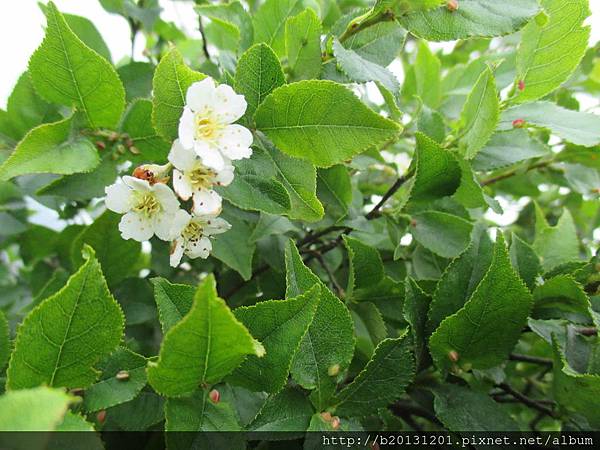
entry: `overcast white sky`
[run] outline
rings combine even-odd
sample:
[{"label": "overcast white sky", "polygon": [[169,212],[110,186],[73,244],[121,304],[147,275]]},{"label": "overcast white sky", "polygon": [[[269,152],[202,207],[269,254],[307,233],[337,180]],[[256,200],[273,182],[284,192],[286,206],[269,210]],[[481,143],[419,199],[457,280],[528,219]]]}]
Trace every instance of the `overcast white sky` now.
[{"label": "overcast white sky", "polygon": [[[35,0],[4,0],[0,6],[0,45],[3,62],[0,72],[0,107],[5,108],[7,98],[20,74],[26,70],[28,59],[43,39],[45,19]],[[119,16],[110,14],[104,11],[97,0],[54,0],[60,11],[84,16],[93,21],[103,36],[112,53],[115,62],[129,53],[130,49],[128,24]],[[163,10],[163,17],[167,20],[173,21],[189,33],[196,35],[196,18],[191,2],[160,0]],[[600,0],[589,0],[594,14],[589,20],[593,27],[592,42],[600,41]],[[143,42],[138,39],[137,54],[143,47]]]}]

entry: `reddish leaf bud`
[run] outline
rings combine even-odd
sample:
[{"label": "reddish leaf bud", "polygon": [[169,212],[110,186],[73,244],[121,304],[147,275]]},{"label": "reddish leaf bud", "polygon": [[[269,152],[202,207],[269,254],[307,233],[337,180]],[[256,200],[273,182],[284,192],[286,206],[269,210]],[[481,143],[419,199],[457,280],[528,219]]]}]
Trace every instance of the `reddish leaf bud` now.
[{"label": "reddish leaf bud", "polygon": [[116,379],[120,381],[127,381],[130,377],[130,376],[129,372],[125,370],[120,370],[115,376]]},{"label": "reddish leaf bud", "polygon": [[523,128],[525,124],[525,121],[522,119],[517,119],[512,122],[513,129],[514,128]]},{"label": "reddish leaf bud", "polygon": [[448,356],[449,360],[453,362],[457,362],[459,359],[459,355],[455,350],[451,350],[453,351],[448,352]]},{"label": "reddish leaf bud", "polygon": [[96,141],[96,143],[95,144],[98,150],[104,150],[106,148],[106,144],[102,141]]},{"label": "reddish leaf bud", "polygon": [[322,419],[328,422],[330,422],[332,419],[332,417],[330,413],[328,412],[323,412],[319,415],[321,415]]},{"label": "reddish leaf bud", "polygon": [[524,91],[525,87],[525,82],[523,80],[519,80],[518,83],[518,90],[520,91]]},{"label": "reddish leaf bud", "polygon": [[447,5],[447,7],[448,11],[453,12],[459,9],[459,5],[457,0],[448,0]]},{"label": "reddish leaf bud", "polygon": [[98,412],[96,416],[97,420],[100,424],[103,424],[105,422],[106,418],[106,410],[102,410]]},{"label": "reddish leaf bud", "polygon": [[212,402],[216,404],[219,403],[220,399],[220,393],[218,390],[214,389],[209,392],[209,397]]},{"label": "reddish leaf bud", "polygon": [[331,426],[334,430],[339,428],[340,424],[340,421],[339,417],[335,416],[333,416],[331,422]]}]

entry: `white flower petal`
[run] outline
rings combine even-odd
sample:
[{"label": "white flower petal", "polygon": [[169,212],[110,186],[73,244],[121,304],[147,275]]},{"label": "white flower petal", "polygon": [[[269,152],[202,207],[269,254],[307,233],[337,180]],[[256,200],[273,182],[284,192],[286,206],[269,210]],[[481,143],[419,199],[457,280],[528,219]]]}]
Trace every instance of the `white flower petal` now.
[{"label": "white flower petal", "polygon": [[200,81],[193,83],[188,89],[186,95],[186,104],[195,112],[200,112],[205,110],[213,105],[215,97],[215,84],[213,78],[208,77]]},{"label": "white flower petal", "polygon": [[209,236],[223,233],[231,229],[231,224],[225,220],[221,218],[215,217],[217,218],[205,218],[205,224],[203,230],[205,235]]},{"label": "white flower petal", "polygon": [[171,232],[172,239],[181,235],[183,231],[189,223],[192,218],[188,212],[180,208],[175,214],[172,222],[171,229],[170,234]]},{"label": "white flower petal", "polygon": [[195,192],[193,196],[193,208],[194,214],[199,215],[214,215],[219,214],[222,208],[222,200],[221,196],[212,190],[204,190],[204,189]]},{"label": "white flower petal", "polygon": [[225,165],[225,161],[222,154],[217,149],[210,146],[204,142],[196,141],[194,149],[196,153],[201,159],[203,164],[208,167],[214,169],[218,171],[222,169]]},{"label": "white flower petal", "polygon": [[250,146],[252,145],[253,139],[252,133],[246,128],[240,125],[235,124],[233,125],[229,125],[223,129],[219,138],[216,144],[225,156],[232,160],[237,160],[250,157],[252,153]]},{"label": "white flower petal", "polygon": [[184,107],[182,115],[179,122],[178,133],[179,141],[182,146],[186,148],[193,148],[194,144],[195,132],[195,116],[193,111],[188,107]]},{"label": "white flower petal", "polygon": [[171,251],[170,258],[170,267],[177,267],[181,261],[185,250],[185,246],[183,238],[179,238],[173,243],[173,247]]},{"label": "white flower petal", "polygon": [[222,170],[218,171],[215,177],[215,182],[220,186],[227,186],[233,181],[234,177],[234,166],[226,165]]},{"label": "white flower petal", "polygon": [[178,170],[174,169],[173,172],[173,187],[178,196],[183,200],[186,201],[192,196],[192,185],[188,176]]},{"label": "white flower petal", "polygon": [[177,236],[173,233],[172,233],[174,222],[175,215],[171,213],[166,212],[162,212],[154,215],[153,229],[156,236],[160,239],[166,241],[170,241]]},{"label": "white flower petal", "polygon": [[132,189],[137,191],[146,192],[151,190],[151,187],[148,181],[130,176],[123,176],[122,178],[124,183]]},{"label": "white flower petal", "polygon": [[243,95],[239,95],[229,86],[225,84],[221,84],[216,89],[216,98],[217,100],[213,106],[215,115],[220,123],[225,123],[229,124],[234,122],[243,116],[247,108],[247,103]]},{"label": "white flower petal", "polygon": [[168,160],[172,163],[174,167],[180,170],[185,171],[192,170],[197,160],[197,156],[193,150],[193,145],[185,149],[177,138],[173,143],[172,147],[168,156]]},{"label": "white flower petal", "polygon": [[117,183],[105,188],[106,197],[105,200],[105,204],[108,209],[117,213],[125,213],[131,209],[131,189],[124,184],[120,183]]},{"label": "white flower petal", "polygon": [[152,186],[155,195],[157,199],[160,203],[164,212],[173,213],[179,209],[179,202],[176,197],[172,190],[166,185],[161,183],[158,183]]},{"label": "white flower petal", "polygon": [[185,254],[190,258],[197,258],[199,257],[204,259],[208,257],[212,248],[212,244],[210,240],[206,237],[201,237],[199,239],[187,242]]},{"label": "white flower petal", "polygon": [[145,215],[134,212],[129,212],[123,216],[119,224],[119,229],[124,240],[131,239],[142,242],[150,239],[154,233],[153,225],[149,219]]}]

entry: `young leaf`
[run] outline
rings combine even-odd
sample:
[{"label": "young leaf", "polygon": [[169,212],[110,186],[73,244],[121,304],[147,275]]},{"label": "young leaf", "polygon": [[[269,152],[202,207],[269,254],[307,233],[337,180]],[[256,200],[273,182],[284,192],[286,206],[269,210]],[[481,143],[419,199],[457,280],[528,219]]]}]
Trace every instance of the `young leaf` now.
[{"label": "young leaf", "polygon": [[361,102],[353,93],[343,86],[330,81],[318,80],[307,80],[280,87],[270,94],[256,112],[255,117],[257,128],[265,133],[281,151],[292,156],[308,160],[319,167],[328,167],[346,160],[371,147],[375,147],[396,136],[400,130],[399,125],[378,115]]},{"label": "young leaf", "polygon": [[351,383],[342,389],[336,397],[337,402],[335,409],[336,415],[347,416],[365,416],[375,412],[380,408],[384,407],[403,394],[415,375],[415,363],[412,351],[412,340],[408,337],[404,336],[397,338],[384,340],[379,343],[371,359],[365,367]]},{"label": "young leaf", "polygon": [[186,316],[192,307],[196,290],[193,286],[181,284],[173,284],[163,278],[155,278],[151,280],[154,287],[154,296],[158,309],[161,326],[164,335],[185,316]]},{"label": "young leaf", "polygon": [[43,384],[54,387],[84,388],[92,384],[97,378],[98,374],[94,367],[101,359],[109,355],[117,346],[122,338],[124,323],[123,313],[109,291],[98,262],[91,247],[85,245],[84,250],[87,260],[60,291],[45,300],[28,314],[19,328],[7,373],[7,388],[12,390],[35,387]]},{"label": "young leaf", "polygon": [[98,367],[102,374],[99,380],[85,391],[83,409],[88,412],[93,412],[112,407],[129,401],[136,397],[144,387],[147,381],[146,372],[146,358],[123,347],[120,347],[104,361]]},{"label": "young leaf", "polygon": [[265,403],[255,418],[248,427],[249,430],[263,432],[276,432],[280,431],[291,432],[304,432],[308,427],[311,417],[314,412],[312,407],[305,395],[298,390],[294,389],[285,389],[269,398]]},{"label": "young leaf", "polygon": [[594,114],[569,110],[547,101],[541,101],[532,103],[520,105],[510,108],[502,113],[498,130],[508,130],[513,128],[513,121],[520,119],[531,125],[549,130],[554,134],[569,142],[587,147],[591,147],[600,144],[600,116]]},{"label": "young leaf", "polygon": [[155,68],[153,64],[144,62],[135,62],[135,61],[122,66],[117,69],[118,74],[124,85],[126,93],[126,101],[131,102],[137,99],[150,97],[152,90],[152,84]]},{"label": "young leaf", "polygon": [[104,269],[104,275],[109,286],[114,286],[119,282],[128,277],[132,272],[141,255],[141,244],[136,241],[122,239],[118,227],[121,216],[110,211],[106,211],[99,217],[74,240],[71,249],[73,264],[76,268],[82,261],[81,250],[86,243],[95,250],[98,261]]},{"label": "young leaf", "polygon": [[317,193],[320,200],[325,207],[327,215],[335,219],[339,219],[347,215],[350,204],[352,200],[352,191],[351,178],[346,167],[340,164],[329,168],[319,169],[317,172]]},{"label": "young leaf", "polygon": [[485,394],[456,384],[445,384],[432,390],[435,396],[434,405],[436,416],[449,431],[462,431],[467,430],[475,432],[520,431],[517,423],[501,405]]},{"label": "young leaf", "polygon": [[194,392],[201,383],[211,384],[219,381],[239,365],[247,355],[263,356],[264,350],[260,343],[254,340],[246,328],[236,319],[223,300],[217,297],[214,277],[210,275],[197,287],[192,308],[182,320],[171,327],[166,334],[162,343],[158,360],[147,365],[148,381],[155,390],[165,396],[178,396]]},{"label": "young leaf", "polygon": [[[437,366],[442,369],[448,369],[455,363],[451,360],[458,358],[457,364],[462,367],[471,367],[475,369],[485,369],[493,367],[505,360],[516,343],[525,324],[533,302],[531,294],[512,268],[503,235],[499,232],[491,264],[486,274],[464,307],[451,316],[444,319],[431,337],[429,343],[430,351]],[[451,357],[453,351],[456,355]]]},{"label": "young leaf", "polygon": [[404,42],[406,33],[399,24],[395,22],[383,22],[377,23],[351,36],[343,43],[344,47],[355,52],[360,56],[365,59],[386,68],[394,59],[398,54]]},{"label": "young leaf", "polygon": [[487,171],[508,166],[518,162],[534,158],[545,156],[549,154],[549,148],[534,138],[525,129],[514,129],[512,130],[497,132],[493,134],[487,144],[480,150],[472,161],[473,168],[478,171]]},{"label": "young leaf", "polygon": [[539,258],[531,246],[513,233],[511,241],[510,252],[511,263],[519,275],[531,291],[534,288],[536,283],[536,278],[541,271],[541,267]]},{"label": "young leaf", "polygon": [[254,37],[254,42],[259,43],[263,42],[270,46],[278,56],[283,56],[285,52],[285,25],[288,18],[296,15],[302,11],[305,7],[305,0],[266,0],[256,12],[253,17],[254,28],[255,32]]},{"label": "young leaf", "polygon": [[261,43],[253,46],[246,51],[240,58],[236,69],[235,82],[235,90],[240,94],[244,95],[248,104],[246,112],[246,117],[249,122],[252,122],[254,113],[258,107],[268,95],[276,88],[285,84],[285,77],[278,58],[273,51],[268,45]]},{"label": "young leaf", "polygon": [[516,83],[522,85],[523,89],[517,89],[516,103],[526,103],[541,98],[553,91],[566,81],[579,64],[586,51],[591,30],[591,26],[581,26],[590,13],[588,0],[577,0],[565,2],[561,0],[542,0],[541,5],[544,11],[542,20],[533,20],[522,30],[521,43],[517,55],[517,74]]},{"label": "young leaf", "polygon": [[[473,229],[472,223],[458,216],[438,211],[425,211],[412,215],[413,225],[411,232],[414,238],[426,248],[438,255],[447,258],[455,257],[461,254],[467,247],[471,239],[471,233]],[[442,234],[445,239],[438,239]]]},{"label": "young leaf", "polygon": [[570,275],[558,275],[547,280],[533,291],[534,305],[532,316],[555,319],[564,318],[576,323],[590,324],[598,322],[597,315],[593,309],[588,296],[580,284],[575,281]]},{"label": "young leaf", "polygon": [[53,2],[47,4],[46,13],[48,23],[44,40],[39,48],[35,51],[30,60],[29,69],[32,81],[38,93],[48,101],[67,106],[74,106],[82,112],[89,126],[93,128],[115,128],[125,107],[125,90],[115,70],[108,61],[84,44],[71,30]]},{"label": "young leaf", "polygon": [[291,79],[295,81],[299,80],[317,78],[321,71],[321,50],[320,41],[322,32],[320,20],[312,8],[307,8],[301,13],[287,20],[285,26],[285,37],[286,51]]},{"label": "young leaf", "polygon": [[431,304],[431,297],[424,292],[413,279],[408,278],[405,284],[406,291],[405,294],[405,301],[403,307],[403,313],[405,320],[409,323],[415,346],[415,356],[417,367],[423,367],[429,359],[430,360],[427,348],[427,341],[428,333],[426,332],[427,314]]},{"label": "young leaf", "polygon": [[[61,389],[54,389],[47,387],[38,387],[31,389],[26,389],[9,392],[0,397],[0,431],[6,432],[29,431],[53,431],[62,422],[70,404],[76,403],[77,398],[66,393]],[[1,445],[4,438],[0,437]]]},{"label": "young leaf", "polygon": [[418,45],[418,50],[414,66],[414,71],[416,79],[416,95],[418,95],[425,105],[435,109],[438,108],[441,100],[441,64],[439,59],[431,51],[428,46],[424,41],[420,41]]},{"label": "young leaf", "polygon": [[136,99],[130,105],[124,115],[120,127],[122,132],[128,135],[134,147],[138,150],[139,154],[128,154],[127,158],[133,161],[147,162],[150,161],[159,164],[165,163],[170,149],[170,144],[157,134],[152,124],[153,103],[147,99]]},{"label": "young leaf", "polygon": [[12,154],[0,167],[0,180],[8,180],[16,176],[27,174],[49,173],[58,174],[69,174],[92,171],[99,164],[100,160],[96,149],[89,140],[78,135],[73,131],[74,121],[74,116],[55,123],[41,125],[31,130],[17,146]]},{"label": "young leaf", "polygon": [[236,369],[228,379],[230,383],[242,386],[254,391],[277,392],[284,386],[288,376],[293,358],[313,318],[320,299],[320,286],[315,286],[303,294],[287,300],[273,300],[260,302],[253,306],[237,308],[234,312],[236,318],[246,325],[252,334],[263,343],[266,353],[261,359],[251,356]]},{"label": "young leaf", "polygon": [[534,250],[539,256],[544,270],[548,271],[564,263],[579,260],[579,243],[576,228],[571,214],[569,210],[565,208],[563,213],[555,227],[550,227],[545,221],[543,215],[537,214],[535,239],[532,246]]},{"label": "young leaf", "polygon": [[461,115],[461,120],[463,127],[461,134],[460,144],[464,157],[471,160],[487,143],[495,130],[499,117],[499,101],[494,77],[491,70],[488,67],[481,75],[467,99],[463,107]]},{"label": "young leaf", "polygon": [[428,336],[436,329],[445,318],[455,313],[464,306],[465,302],[468,300],[487,272],[492,259],[493,245],[484,227],[475,227],[470,245],[466,251],[449,264],[439,281],[433,294],[431,305],[428,312],[427,331]]},{"label": "young leaf", "polygon": [[0,370],[2,370],[8,360],[10,352],[10,340],[8,322],[3,312],[0,309]]},{"label": "young leaf", "polygon": [[224,26],[234,34],[237,45],[236,50],[244,51],[252,44],[254,36],[254,31],[251,17],[238,0],[221,4],[200,4],[196,2],[197,6],[195,8],[201,16],[207,17],[214,23]]},{"label": "young leaf", "polygon": [[320,286],[321,298],[314,317],[302,341],[294,359],[291,370],[293,378],[302,386],[307,389],[314,389],[311,399],[316,406],[320,410],[326,407],[335,390],[336,384],[336,375],[344,372],[350,364],[354,350],[353,322],[348,309],[321,281],[304,263],[298,251],[293,242],[289,240],[285,250],[286,274],[286,297],[293,297],[309,290],[316,285]]},{"label": "young leaf", "polygon": [[431,41],[446,41],[476,37],[487,37],[498,36],[513,33],[521,28],[540,10],[536,0],[514,0],[509,3],[505,2],[500,3],[495,0],[460,0],[458,9],[453,11],[445,5],[433,10],[411,12],[400,18],[400,23],[416,36]]},{"label": "young leaf", "polygon": [[212,255],[240,274],[241,277],[246,281],[250,279],[252,275],[252,259],[257,245],[250,242],[250,237],[253,231],[248,224],[232,213],[228,213],[224,217],[233,227],[226,233],[219,235],[214,241]]},{"label": "young leaf", "polygon": [[378,251],[373,247],[367,245],[356,239],[344,235],[343,240],[348,252],[349,268],[347,295],[351,298],[355,289],[367,289],[380,283],[384,277],[384,269],[382,261]]},{"label": "young leaf", "polygon": [[192,84],[205,78],[204,74],[192,70],[186,66],[181,55],[177,49],[172,48],[161,60],[156,69],[153,80],[152,122],[157,132],[169,142],[178,137],[178,127],[185,103],[187,90]]}]

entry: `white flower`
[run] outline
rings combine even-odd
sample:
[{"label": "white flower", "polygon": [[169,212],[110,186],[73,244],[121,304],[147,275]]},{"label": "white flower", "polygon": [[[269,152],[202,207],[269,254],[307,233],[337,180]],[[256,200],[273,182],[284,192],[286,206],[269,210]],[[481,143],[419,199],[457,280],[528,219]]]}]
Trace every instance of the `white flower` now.
[{"label": "white flower", "polygon": [[212,244],[209,238],[210,236],[223,233],[229,230],[231,226],[228,222],[221,218],[207,215],[201,216],[191,216],[184,210],[179,210],[176,214],[173,222],[172,233],[174,235],[178,234],[178,237],[174,240],[170,257],[170,264],[173,268],[178,266],[184,254],[191,258],[207,258],[212,248]]},{"label": "white flower", "polygon": [[133,239],[139,242],[149,240],[155,233],[160,239],[168,241],[172,239],[171,230],[174,216],[179,208],[179,203],[174,193],[167,185],[160,183],[151,185],[148,181],[129,176],[124,176],[121,183],[114,184],[105,188],[106,196],[105,203],[107,208],[118,213],[125,214],[120,221],[119,226],[123,239]]},{"label": "white flower", "polygon": [[216,86],[212,78],[208,77],[201,81],[192,84],[189,88],[186,95],[186,104],[179,125],[179,138],[183,146],[194,150],[206,166],[219,170],[226,166],[226,157],[230,160],[236,160],[250,157],[252,153],[250,147],[253,141],[252,133],[246,128],[233,123],[244,115],[247,105],[244,96],[236,94],[230,86],[223,84]]},{"label": "white flower", "polygon": [[227,163],[219,170],[205,166],[192,149],[186,149],[175,139],[168,158],[175,168],[173,172],[173,188],[182,200],[186,201],[193,196],[193,210],[196,215],[216,215],[220,213],[222,205],[222,198],[213,190],[213,186],[228,186],[234,178],[234,167]]}]

